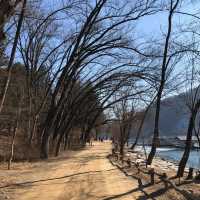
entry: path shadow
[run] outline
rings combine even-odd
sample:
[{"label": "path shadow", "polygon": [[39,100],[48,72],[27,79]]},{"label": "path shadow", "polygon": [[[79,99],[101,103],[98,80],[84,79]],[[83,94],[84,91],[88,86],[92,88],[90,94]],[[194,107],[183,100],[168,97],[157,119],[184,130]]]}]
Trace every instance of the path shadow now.
[{"label": "path shadow", "polygon": [[180,179],[176,176],[173,176],[168,179],[173,180],[177,182],[176,185],[178,186],[185,185],[193,183],[198,184],[200,184],[200,180],[194,178],[192,179],[187,179],[187,178],[186,176],[183,180],[183,177],[181,181],[178,180]]},{"label": "path shadow", "polygon": [[153,200],[157,200],[155,198],[164,194],[164,192],[165,194],[167,190],[164,188],[162,188],[158,190],[149,194],[147,193],[143,190],[141,190],[144,194],[144,195],[137,198],[137,200],[146,200],[147,198],[147,197]]},{"label": "path shadow", "polygon": [[104,200],[111,200],[119,198],[130,194],[134,192],[138,191],[138,188],[134,188],[134,189],[127,191],[127,192],[116,195],[115,195],[101,199]]},{"label": "path shadow", "polygon": [[[137,191],[141,191],[144,195],[141,196],[136,199],[139,200],[144,200],[148,199],[155,200],[155,198],[164,194],[168,191],[168,190],[174,188],[171,186],[166,187],[168,188],[161,188],[155,189],[157,190],[153,192],[148,194],[148,193],[144,191],[144,188],[146,188],[150,186],[153,186],[152,184],[148,183],[144,185],[142,183],[142,179],[141,179],[133,174],[130,174],[124,170],[126,168],[124,167],[120,167],[119,165],[112,163],[112,162],[109,158],[109,160],[113,166],[117,167],[125,176],[131,177],[136,180],[138,181],[138,183],[139,187],[126,192],[121,194],[116,195],[106,198],[102,199],[105,200],[110,200],[118,198],[132,193]],[[176,192],[178,192],[182,195],[187,199],[189,198],[188,193],[183,192],[179,191]],[[191,181],[187,181],[180,183],[182,184],[177,184],[177,186],[189,184],[188,183],[194,182],[194,180]],[[157,185],[163,182],[162,179],[154,184],[154,186]],[[175,177],[171,178],[174,179],[174,178]]]},{"label": "path shadow", "polygon": [[43,179],[32,181],[28,181],[19,183],[15,183],[6,185],[0,187],[0,189],[14,186],[23,186],[27,184],[31,184],[41,182],[43,182],[55,180],[63,179],[76,176],[88,174],[93,173],[97,173],[111,171],[118,169],[116,168],[111,168],[113,169],[104,170],[92,171],[82,172],[74,174],[72,174],[60,177],[51,178],[47,179]]},{"label": "path shadow", "polygon": [[72,155],[74,156],[68,155],[62,156],[62,155],[59,157],[53,158],[49,160],[45,161],[48,163],[52,163],[60,161],[64,161],[65,159],[69,159],[67,160],[71,159],[75,160],[75,162],[83,161],[85,160],[89,161],[93,159],[104,159],[106,158],[105,153],[100,153],[97,155],[81,156],[81,157],[78,155]]},{"label": "path shadow", "polygon": [[[158,197],[164,194],[170,189],[173,187],[168,187],[168,189],[164,188],[157,189],[157,190],[151,193],[147,193],[144,189],[154,185],[150,184],[146,184],[130,190],[126,192],[119,194],[104,198],[101,200],[112,200],[117,199],[124,196],[132,194],[135,192],[139,191],[143,193],[144,194],[136,198],[136,200],[148,200],[146,199],[156,200],[156,197]],[[181,194],[187,199],[188,199],[188,196],[185,194]]]},{"label": "path shadow", "polygon": [[136,199],[139,200],[146,200],[148,198],[152,198],[150,199],[155,200],[155,199],[152,195],[152,197],[147,193],[144,191],[144,188],[146,188],[152,185],[150,184],[145,184],[147,185],[140,186],[136,188],[130,190],[126,192],[119,194],[104,198],[101,200],[111,200],[119,198],[124,196],[129,195],[135,192],[140,191],[145,195],[138,198]]}]

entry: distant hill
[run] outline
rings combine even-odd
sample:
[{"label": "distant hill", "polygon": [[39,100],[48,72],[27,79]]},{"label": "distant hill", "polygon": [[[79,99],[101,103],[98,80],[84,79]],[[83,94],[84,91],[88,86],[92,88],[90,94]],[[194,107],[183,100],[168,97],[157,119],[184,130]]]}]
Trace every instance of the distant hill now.
[{"label": "distant hill", "polygon": [[[160,119],[159,127],[160,135],[161,137],[165,136],[168,137],[172,137],[176,136],[185,135],[187,130],[190,114],[189,109],[186,104],[187,101],[189,96],[192,96],[187,93],[182,93],[182,94],[170,97],[163,100],[161,104]],[[154,124],[155,112],[155,105],[153,105],[150,109],[147,115],[143,126],[142,133],[145,137],[145,138],[150,137],[153,135]],[[132,130],[132,137],[134,137],[136,133],[138,124],[140,123],[140,119],[138,123]],[[141,111],[140,114],[141,116]]]}]

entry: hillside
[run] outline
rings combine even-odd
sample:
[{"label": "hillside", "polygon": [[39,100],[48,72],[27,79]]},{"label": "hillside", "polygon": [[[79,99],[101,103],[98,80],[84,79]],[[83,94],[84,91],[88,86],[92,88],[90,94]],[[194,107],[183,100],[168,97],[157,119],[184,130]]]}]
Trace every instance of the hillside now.
[{"label": "hillside", "polygon": [[[159,122],[160,130],[160,134],[161,138],[163,136],[172,137],[180,135],[185,135],[187,130],[188,123],[189,117],[190,116],[189,109],[186,104],[187,100],[185,99],[189,96],[189,93],[182,93],[182,94],[170,97],[163,100],[161,104],[160,119],[160,124]],[[148,137],[152,135],[154,126],[155,109],[155,105],[153,105],[150,109],[147,115],[143,126],[142,133],[145,137]],[[133,127],[132,132],[132,136],[133,138],[136,133],[137,129],[137,127]]]}]

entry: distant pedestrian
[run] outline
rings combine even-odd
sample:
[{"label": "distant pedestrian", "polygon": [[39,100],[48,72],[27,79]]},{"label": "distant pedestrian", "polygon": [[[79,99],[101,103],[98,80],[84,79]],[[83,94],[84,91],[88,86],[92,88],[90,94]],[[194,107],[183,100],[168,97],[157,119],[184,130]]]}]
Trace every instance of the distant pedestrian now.
[{"label": "distant pedestrian", "polygon": [[90,138],[90,144],[89,142],[90,146],[93,146],[93,137]]}]

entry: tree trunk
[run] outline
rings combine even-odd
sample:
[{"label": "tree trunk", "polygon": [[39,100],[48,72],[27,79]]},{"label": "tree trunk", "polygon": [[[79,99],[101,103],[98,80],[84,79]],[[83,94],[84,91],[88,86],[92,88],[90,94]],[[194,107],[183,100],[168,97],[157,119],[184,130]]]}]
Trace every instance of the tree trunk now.
[{"label": "tree trunk", "polygon": [[63,137],[62,133],[59,138],[56,146],[55,156],[56,158],[59,154],[62,141]]},{"label": "tree trunk", "polygon": [[132,144],[131,149],[134,149],[138,142],[142,129],[145,119],[150,108],[153,103],[155,98],[154,98],[152,102],[150,103],[146,109],[143,117],[138,130],[137,133],[136,138],[134,143]]},{"label": "tree trunk", "polygon": [[159,121],[160,109],[161,97],[164,84],[165,83],[161,84],[157,98],[156,110],[155,119],[154,132],[152,144],[152,147],[147,160],[147,165],[151,165],[151,164],[156,152],[156,149],[159,145]]},{"label": "tree trunk", "polygon": [[50,137],[47,131],[45,131],[42,137],[41,147],[40,158],[43,159],[48,159],[49,145],[49,137]]},{"label": "tree trunk", "polygon": [[121,141],[120,148],[120,154],[123,158],[124,152],[124,145]]},{"label": "tree trunk", "polygon": [[71,126],[67,127],[69,124],[63,127],[62,128],[59,132],[60,132],[60,134],[56,147],[55,156],[58,156],[60,151],[61,144],[63,140],[63,137],[65,137],[65,142],[64,140],[65,144],[64,142],[64,148],[66,148],[68,140],[69,142],[70,140],[70,138],[68,139],[69,133],[70,135]]},{"label": "tree trunk", "polygon": [[28,74],[27,80],[28,78],[27,82],[28,90],[28,130],[27,134],[29,138],[29,143],[30,145],[31,143],[30,139],[31,140],[32,140],[31,135],[31,124],[32,110],[32,96],[31,87],[30,78]]},{"label": "tree trunk", "polygon": [[32,141],[34,137],[36,130],[37,124],[39,117],[37,114],[34,118],[33,125],[30,135],[29,141],[29,145],[33,144],[32,143]]},{"label": "tree trunk", "polygon": [[12,67],[14,61],[15,55],[16,50],[19,36],[20,36],[20,32],[22,25],[23,20],[26,6],[26,0],[24,0],[21,12],[20,14],[18,23],[17,28],[15,35],[15,36],[12,49],[11,51],[11,55],[9,61],[7,69],[7,76],[4,88],[3,87],[3,92],[1,97],[0,108],[0,113],[1,113],[7,92],[9,85],[11,77],[11,73]]},{"label": "tree trunk", "polygon": [[8,162],[8,170],[10,170],[11,165],[13,158],[14,154],[14,150],[15,140],[17,133],[19,125],[19,122],[21,114],[21,106],[23,98],[23,94],[23,93],[19,95],[22,95],[20,98],[20,101],[18,106],[17,115],[16,121],[13,134],[11,146],[10,156]]},{"label": "tree trunk", "polygon": [[14,152],[15,136],[16,138],[18,123],[14,129],[12,140],[10,154],[8,162],[8,170],[10,170],[12,161],[13,160]]},{"label": "tree trunk", "polygon": [[121,125],[120,126],[120,139],[119,143],[120,147],[119,149],[121,157],[123,158],[124,154],[124,141],[125,137],[124,139],[125,135],[125,125],[123,124]]},{"label": "tree trunk", "polygon": [[45,121],[45,127],[43,128],[41,141],[40,158],[43,159],[48,159],[49,147],[49,140],[52,130],[53,122],[56,122],[53,120],[55,120],[54,116],[55,112],[56,112],[54,108],[51,108]]},{"label": "tree trunk", "polygon": [[195,105],[194,109],[192,111],[191,116],[189,122],[187,134],[185,149],[184,153],[179,163],[179,165],[177,173],[177,177],[182,177],[184,173],[185,167],[189,157],[192,141],[192,139],[193,129],[194,129],[196,116],[200,106],[200,101],[199,99]]},{"label": "tree trunk", "polygon": [[4,42],[6,39],[6,33],[4,32],[4,28],[5,24],[9,21],[10,18],[14,13],[16,6],[23,0],[16,0],[13,6],[13,1],[9,0],[1,0],[0,3],[0,11],[1,9],[0,16],[0,57],[2,56],[4,52],[4,48],[5,42]]},{"label": "tree trunk", "polygon": [[68,140],[68,135],[65,136],[64,147],[64,152],[67,148]]},{"label": "tree trunk", "polygon": [[98,131],[96,127],[95,130],[95,140],[98,140]]},{"label": "tree trunk", "polygon": [[159,123],[160,107],[161,99],[163,90],[165,85],[166,77],[166,73],[168,65],[169,65],[168,54],[169,43],[172,29],[172,22],[173,14],[175,11],[179,3],[179,0],[176,0],[173,6],[173,1],[171,1],[171,2],[168,18],[168,28],[165,43],[163,55],[163,58],[161,70],[161,77],[159,89],[157,94],[156,107],[155,123],[154,130],[154,134],[153,138],[151,151],[148,157],[147,161],[147,165],[149,165],[151,164],[156,152],[156,149],[159,144]]}]

